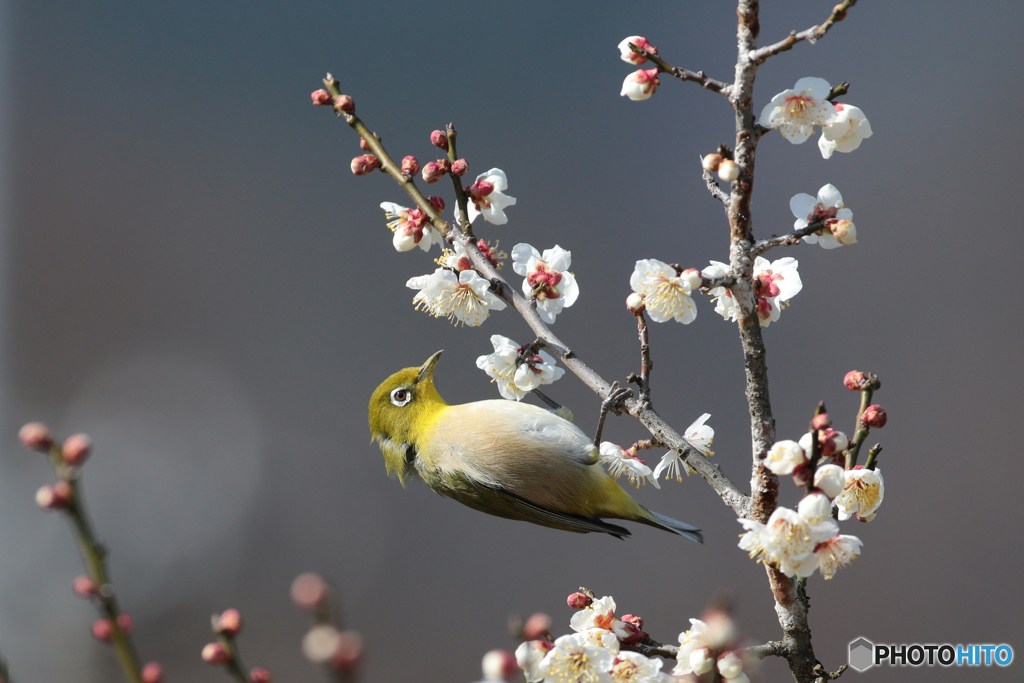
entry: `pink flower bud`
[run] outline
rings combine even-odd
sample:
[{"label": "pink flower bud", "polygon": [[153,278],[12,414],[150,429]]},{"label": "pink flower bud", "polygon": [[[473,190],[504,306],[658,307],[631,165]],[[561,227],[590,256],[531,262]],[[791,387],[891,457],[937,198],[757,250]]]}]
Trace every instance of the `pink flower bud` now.
[{"label": "pink flower bud", "polygon": [[740,168],[734,161],[726,159],[719,164],[717,173],[720,179],[726,182],[732,182],[738,179],[740,174]]},{"label": "pink flower bud", "polygon": [[484,656],[482,662],[482,668],[485,680],[490,681],[497,681],[495,680],[507,681],[517,674],[520,670],[514,654],[508,651],[499,649],[488,651]]},{"label": "pink flower bud", "polygon": [[[359,142],[360,148],[364,151],[370,151],[370,147],[365,138],[361,137]],[[371,133],[375,139],[379,142],[381,139],[379,135],[375,132]]]},{"label": "pink flower bud", "polygon": [[822,458],[828,458],[845,450],[849,444],[848,438],[844,432],[829,429],[820,433],[820,441]]},{"label": "pink flower bud", "polygon": [[578,610],[584,609],[592,604],[593,600],[590,596],[577,592],[568,596],[567,601],[569,607]]},{"label": "pink flower bud", "polygon": [[621,643],[628,645],[634,645],[645,640],[649,637],[647,633],[633,624],[629,623],[624,623],[621,628],[622,628],[627,632],[627,636],[621,639]]},{"label": "pink flower bud", "polygon": [[249,674],[249,679],[250,683],[271,683],[271,675],[268,669],[261,667],[254,667]]},{"label": "pink flower bud", "polygon": [[335,104],[335,108],[348,114],[353,114],[355,111],[355,107],[353,99],[350,96],[342,94],[336,98]]},{"label": "pink flower bud", "polygon": [[331,666],[337,670],[346,673],[350,673],[354,671],[360,663],[363,646],[362,637],[357,633],[353,631],[345,631],[340,633],[337,648],[333,656],[330,661]]},{"label": "pink flower bud", "polygon": [[432,144],[441,149],[447,151],[449,147],[447,134],[444,131],[436,130],[431,133],[430,138]]},{"label": "pink flower bud", "polygon": [[436,162],[429,162],[422,168],[422,177],[425,182],[429,184],[435,183],[445,176],[445,172],[441,165]]},{"label": "pink flower bud", "polygon": [[660,80],[658,76],[659,69],[651,69],[649,70],[638,70],[628,75],[624,80],[620,95],[625,96],[634,101],[641,101],[647,99],[653,95],[660,84]]},{"label": "pink flower bud", "polygon": [[887,413],[881,405],[875,404],[866,408],[860,419],[863,425],[872,428],[880,428],[884,427],[887,421]]},{"label": "pink flower bud", "polygon": [[94,621],[91,627],[91,632],[94,638],[102,642],[110,642],[113,634],[113,623],[108,619],[102,618]]},{"label": "pink flower bud", "polygon": [[526,641],[543,639],[549,635],[550,630],[552,623],[550,618],[547,614],[538,612],[530,616],[526,621],[523,627],[522,638]]},{"label": "pink flower bud", "polygon": [[832,422],[827,413],[823,413],[813,417],[811,424],[812,429],[819,430],[826,430],[832,427]]},{"label": "pink flower bud", "polygon": [[402,159],[401,170],[404,176],[411,177],[419,173],[420,165],[417,159],[413,156],[407,156]]},{"label": "pink flower bud", "polygon": [[94,580],[88,576],[82,575],[75,578],[72,585],[73,591],[77,596],[84,598],[89,598],[98,594],[98,586]]},{"label": "pink flower bud", "polygon": [[213,665],[221,665],[225,664],[231,660],[231,655],[220,643],[212,642],[204,646],[201,652],[201,657],[204,662]]},{"label": "pink flower bud", "polygon": [[237,609],[232,608],[224,611],[217,620],[217,630],[225,634],[230,637],[234,637],[240,632],[242,625],[242,621],[240,613]]},{"label": "pink flower bud", "polygon": [[291,596],[294,603],[302,609],[313,610],[320,606],[327,598],[329,591],[329,587],[322,577],[314,573],[305,573],[298,576],[291,585]]},{"label": "pink flower bud", "polygon": [[67,438],[62,446],[61,453],[62,461],[69,465],[80,466],[87,459],[91,451],[91,441],[87,435],[83,434],[76,434]]},{"label": "pink flower bud", "polygon": [[643,629],[644,622],[643,618],[636,615],[628,614],[621,617],[621,621],[631,624],[635,626],[639,629]]},{"label": "pink flower bud", "polygon": [[869,383],[869,378],[866,373],[859,371],[849,371],[844,378],[844,386],[851,391],[856,391],[867,387]]},{"label": "pink flower bud", "polygon": [[691,291],[699,289],[703,284],[703,277],[700,271],[694,268],[689,268],[684,270],[680,273],[680,277],[682,278],[690,285]]},{"label": "pink flower bud", "polygon": [[642,64],[648,61],[647,57],[634,53],[629,47],[631,44],[652,54],[657,54],[658,50],[645,38],[640,36],[630,36],[620,42],[619,47],[621,60],[637,65]]},{"label": "pink flower bud", "polygon": [[463,176],[468,170],[468,162],[463,158],[455,161],[452,165],[451,172],[458,176]]},{"label": "pink flower bud", "polygon": [[311,93],[312,103],[317,106],[323,106],[333,104],[334,98],[330,93],[323,89],[319,89]]},{"label": "pink flower bud", "polygon": [[116,623],[123,633],[130,634],[134,628],[134,621],[131,615],[126,612],[120,612],[116,618]]},{"label": "pink flower bud", "polygon": [[148,663],[141,669],[140,676],[142,683],[162,683],[163,679],[163,671],[161,665],[155,662]]},{"label": "pink flower bud", "polygon": [[439,214],[444,211],[446,205],[442,197],[435,196],[431,196],[427,198],[429,202],[437,213]]},{"label": "pink flower bud", "polygon": [[40,422],[31,422],[24,425],[19,432],[19,438],[22,444],[27,448],[31,450],[46,451],[50,448],[53,442],[48,429],[46,425]]},{"label": "pink flower bud", "polygon": [[71,488],[68,482],[62,480],[52,485],[44,485],[36,492],[36,502],[39,507],[43,509],[64,509],[68,507],[70,503],[72,494]]},{"label": "pink flower bud", "polygon": [[702,168],[709,173],[713,173],[717,171],[723,159],[721,155],[717,153],[705,155],[702,160]]},{"label": "pink flower bud", "polygon": [[634,292],[629,295],[626,300],[626,305],[628,310],[635,315],[639,315],[645,308],[644,298],[638,293]]},{"label": "pink flower bud", "polygon": [[371,154],[367,154],[353,158],[351,165],[351,169],[354,174],[358,176],[365,175],[376,169],[379,163],[376,157]]},{"label": "pink flower bud", "polygon": [[807,463],[803,463],[794,468],[792,472],[792,478],[794,485],[802,488],[812,481],[813,473]]},{"label": "pink flower bud", "polygon": [[847,219],[839,219],[826,221],[826,225],[833,236],[840,244],[848,245],[857,243],[856,234],[856,229],[854,223]]}]

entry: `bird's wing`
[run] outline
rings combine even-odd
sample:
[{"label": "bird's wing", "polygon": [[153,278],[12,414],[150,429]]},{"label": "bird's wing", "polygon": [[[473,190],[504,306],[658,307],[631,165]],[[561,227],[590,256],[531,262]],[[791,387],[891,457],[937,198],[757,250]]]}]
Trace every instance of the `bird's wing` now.
[{"label": "bird's wing", "polygon": [[588,518],[554,511],[532,502],[498,486],[482,484],[465,475],[445,476],[445,485],[434,490],[475,509],[497,516],[524,521],[552,528],[579,533],[597,532],[610,534],[621,539],[630,535],[628,529],[593,518]]}]

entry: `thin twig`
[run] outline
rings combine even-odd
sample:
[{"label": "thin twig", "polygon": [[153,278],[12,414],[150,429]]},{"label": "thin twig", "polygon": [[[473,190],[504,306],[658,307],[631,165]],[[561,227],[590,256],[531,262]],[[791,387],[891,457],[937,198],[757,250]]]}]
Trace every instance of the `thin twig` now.
[{"label": "thin twig", "polygon": [[807,41],[813,44],[827,33],[835,23],[845,18],[848,9],[856,4],[856,0],[845,0],[834,8],[827,20],[822,24],[813,26],[803,31],[798,32],[794,31],[786,38],[776,43],[748,52],[748,59],[755,64],[760,64],[770,57],[790,49],[799,42]]},{"label": "thin twig", "polygon": [[694,82],[709,90],[729,97],[731,86],[727,83],[708,77],[703,71],[695,72],[670,65],[666,62],[656,53],[651,52],[630,43],[629,47],[633,52],[646,58],[658,66],[660,72],[672,75],[681,80]]},{"label": "thin twig", "polygon": [[748,654],[759,659],[763,659],[768,656],[773,656],[786,657],[788,653],[788,648],[783,641],[770,641],[764,644],[745,647],[744,651]]},{"label": "thin twig", "polygon": [[723,204],[728,212],[729,195],[721,189],[713,175],[709,171],[702,169],[702,175],[708,189],[712,196]]},{"label": "thin twig", "polygon": [[[459,221],[464,232],[469,235],[473,235],[472,226],[468,218],[468,200],[463,187],[461,177],[454,173],[450,173],[456,195],[459,212]],[[457,159],[456,144],[457,132],[451,122],[446,127],[446,132],[448,140],[448,158],[453,165]]]},{"label": "thin twig", "polygon": [[797,230],[792,233],[781,236],[774,237],[770,239],[758,241],[753,248],[752,252],[755,256],[759,256],[776,247],[781,246],[792,246],[800,243],[801,238],[817,233],[825,227],[823,221],[816,221],[799,230]]},{"label": "thin twig", "polygon": [[658,644],[653,642],[650,644],[641,643],[631,644],[620,644],[620,649],[639,653],[649,657],[659,656],[671,660],[675,660],[678,653],[678,646]]},{"label": "thin twig", "polygon": [[650,374],[653,367],[650,351],[648,325],[642,311],[636,315],[641,355],[641,373],[638,383],[639,395],[639,399],[642,404],[650,405]]}]

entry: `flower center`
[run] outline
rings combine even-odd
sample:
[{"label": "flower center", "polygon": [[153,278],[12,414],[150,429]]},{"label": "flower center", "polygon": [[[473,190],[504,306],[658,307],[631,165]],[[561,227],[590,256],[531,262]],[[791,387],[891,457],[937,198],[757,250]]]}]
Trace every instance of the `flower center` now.
[{"label": "flower center", "polygon": [[535,270],[527,275],[527,282],[532,288],[532,292],[534,297],[541,301],[548,299],[559,299],[560,293],[557,286],[563,278],[562,273],[551,270],[545,262],[538,260],[535,266]]}]

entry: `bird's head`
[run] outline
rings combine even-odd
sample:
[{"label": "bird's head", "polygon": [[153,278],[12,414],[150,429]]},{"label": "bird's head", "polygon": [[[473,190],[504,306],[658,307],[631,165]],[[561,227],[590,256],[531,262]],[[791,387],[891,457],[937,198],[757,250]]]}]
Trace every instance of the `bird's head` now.
[{"label": "bird's head", "polygon": [[380,443],[389,473],[398,475],[403,481],[411,465],[408,461],[408,447],[415,448],[417,441],[432,425],[440,409],[447,405],[434,386],[433,372],[443,351],[439,351],[428,358],[422,366],[403,369],[388,377],[372,394],[369,405],[369,422],[372,438]]}]

